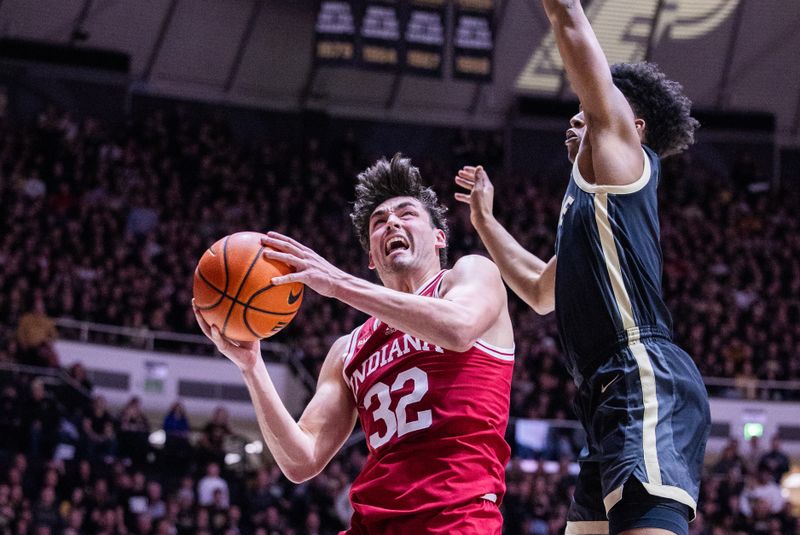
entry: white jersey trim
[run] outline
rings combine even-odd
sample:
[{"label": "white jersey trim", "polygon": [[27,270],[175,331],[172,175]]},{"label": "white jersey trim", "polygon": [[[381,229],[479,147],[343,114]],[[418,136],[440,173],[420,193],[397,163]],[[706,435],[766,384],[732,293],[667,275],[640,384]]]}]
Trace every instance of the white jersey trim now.
[{"label": "white jersey trim", "polygon": [[343,361],[342,373],[344,377],[345,381],[347,381],[347,378],[345,370],[347,366],[357,352],[357,343],[360,332],[364,325],[364,324],[357,326],[349,335],[349,340],[347,348],[343,355]]},{"label": "white jersey trim", "polygon": [[[433,281],[447,270],[441,270],[433,276],[428,279],[423,283],[419,287],[414,293],[415,295],[419,295],[430,286]],[[438,294],[438,285],[437,283],[437,287],[434,293]],[[434,298],[439,296],[434,294]]]},{"label": "white jersey trim", "polygon": [[515,345],[510,348],[504,348],[493,345],[479,338],[472,347],[476,347],[491,356],[506,361],[515,361]]},{"label": "white jersey trim", "polygon": [[580,171],[577,157],[573,165],[573,176],[577,186],[582,190],[588,193],[625,194],[635,193],[643,188],[648,184],[651,177],[651,165],[649,157],[646,151],[642,148],[644,159],[644,169],[640,178],[630,184],[622,185],[602,185],[592,184],[585,180]]}]

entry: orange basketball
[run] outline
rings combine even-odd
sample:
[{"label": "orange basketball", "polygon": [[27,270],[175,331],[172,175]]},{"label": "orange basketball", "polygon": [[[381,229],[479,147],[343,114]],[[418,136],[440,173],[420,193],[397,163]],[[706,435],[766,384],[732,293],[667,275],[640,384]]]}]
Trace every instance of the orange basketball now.
[{"label": "orange basketball", "polygon": [[272,336],[281,330],[292,320],[301,304],[304,286],[301,282],[276,286],[271,284],[271,278],[289,273],[293,270],[284,263],[264,258],[263,253],[266,248],[259,243],[265,234],[253,232],[239,232],[223,238],[215,243],[203,254],[194,273],[193,292],[196,305],[206,322],[217,327],[224,336],[239,341],[253,341]]}]

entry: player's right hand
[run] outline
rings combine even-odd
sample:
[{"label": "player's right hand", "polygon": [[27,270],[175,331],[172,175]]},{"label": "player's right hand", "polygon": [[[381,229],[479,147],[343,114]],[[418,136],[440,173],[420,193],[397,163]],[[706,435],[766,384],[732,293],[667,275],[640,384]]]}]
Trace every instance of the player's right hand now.
[{"label": "player's right hand", "polygon": [[493,206],[494,188],[487,174],[482,166],[466,166],[459,170],[455,179],[455,183],[469,192],[467,193],[459,192],[455,194],[455,199],[470,205],[470,219],[473,225],[477,226],[493,217]]},{"label": "player's right hand", "polygon": [[215,345],[220,352],[232,361],[239,367],[241,371],[248,371],[254,368],[261,359],[260,341],[244,342],[232,340],[222,335],[220,331],[216,325],[210,325],[205,321],[195,303],[194,299],[192,299],[192,307],[197,321],[202,331]]}]

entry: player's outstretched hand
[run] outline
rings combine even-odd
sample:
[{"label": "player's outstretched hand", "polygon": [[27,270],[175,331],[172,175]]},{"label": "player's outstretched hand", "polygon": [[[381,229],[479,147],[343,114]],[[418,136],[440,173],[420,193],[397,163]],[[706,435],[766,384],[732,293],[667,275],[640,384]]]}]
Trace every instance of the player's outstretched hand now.
[{"label": "player's outstretched hand", "polygon": [[201,329],[206,336],[213,341],[218,350],[237,365],[243,371],[251,370],[261,358],[260,341],[246,342],[235,341],[223,336],[217,326],[208,324],[202,316],[193,299],[192,300],[192,306],[197,321]]},{"label": "player's outstretched hand", "polygon": [[455,199],[470,205],[470,219],[474,227],[478,226],[493,217],[493,207],[494,187],[482,166],[466,166],[459,170],[455,179],[455,183],[459,186],[467,190],[468,193],[459,192],[455,193]]},{"label": "player's outstretched hand", "polygon": [[348,275],[330,263],[310,248],[287,236],[271,231],[261,240],[262,245],[270,248],[263,253],[264,257],[282,262],[293,268],[295,272],[286,275],[272,278],[272,284],[278,285],[295,282],[300,282],[310,287],[318,293],[326,297],[334,297],[338,282],[344,279]]}]

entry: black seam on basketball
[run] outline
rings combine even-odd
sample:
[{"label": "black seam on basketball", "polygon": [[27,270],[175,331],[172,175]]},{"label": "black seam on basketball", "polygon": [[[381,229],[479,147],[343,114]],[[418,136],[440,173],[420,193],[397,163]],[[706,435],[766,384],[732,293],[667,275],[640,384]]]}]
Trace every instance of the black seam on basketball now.
[{"label": "black seam on basketball", "polygon": [[[239,295],[248,277],[256,263],[259,259],[264,249],[262,245],[257,253],[254,258],[247,270],[242,279],[235,295],[233,298],[233,302],[229,310],[223,325],[221,332],[224,336],[226,327],[230,317],[233,309],[238,301]],[[227,284],[226,289],[227,291]]]},{"label": "black seam on basketball", "polygon": [[246,303],[241,303],[246,309],[249,308],[256,311],[267,314],[286,316],[296,314],[297,310],[290,312],[278,312],[262,309],[255,307],[250,304],[257,296],[275,287],[272,283],[267,286],[253,293]]},{"label": "black seam on basketball", "polygon": [[224,240],[223,247],[223,261],[225,276],[225,283],[224,287],[223,294],[227,294],[228,287],[229,283],[229,270],[227,260],[227,248],[229,237],[230,236],[226,236]]},{"label": "black seam on basketball", "polygon": [[196,306],[200,310],[209,310],[214,308],[220,304],[225,297],[228,297],[224,291],[218,288],[207,279],[198,267],[197,273],[202,281],[204,282],[214,290],[220,293],[220,298],[214,303],[210,305],[200,306]]},{"label": "black seam on basketball", "polygon": [[249,323],[247,316],[248,307],[246,306],[245,305],[242,316],[244,324],[253,335],[257,338],[262,338],[262,335],[261,335],[254,330]]},{"label": "black seam on basketball", "polygon": [[[229,237],[230,236],[226,236],[223,243],[223,263],[225,275],[225,287],[222,295],[227,295],[227,291],[229,283],[229,270],[227,262],[227,248]],[[230,307],[227,313],[225,321],[220,332],[223,336],[224,335],[227,323],[232,311],[236,304],[236,299],[232,299]]]}]

